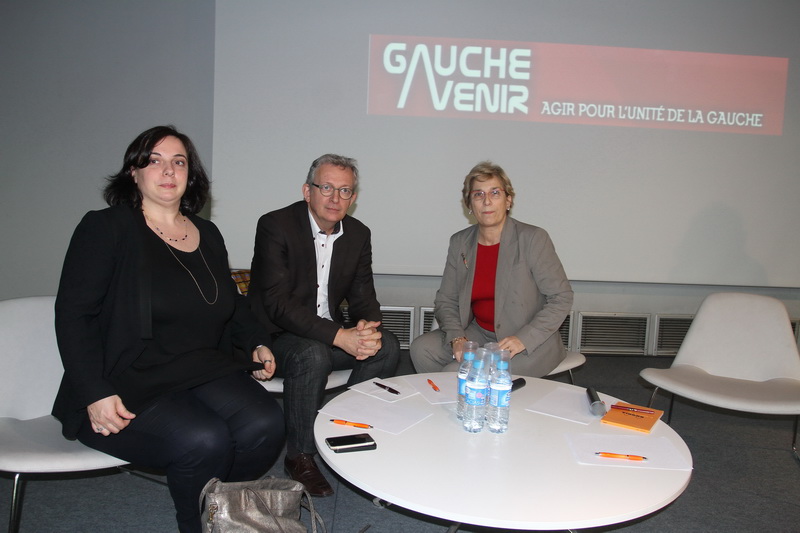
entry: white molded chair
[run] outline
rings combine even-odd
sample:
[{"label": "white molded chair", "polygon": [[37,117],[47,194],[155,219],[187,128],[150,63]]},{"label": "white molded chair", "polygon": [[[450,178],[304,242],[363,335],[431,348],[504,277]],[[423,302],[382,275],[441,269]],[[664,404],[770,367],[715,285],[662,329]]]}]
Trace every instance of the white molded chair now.
[{"label": "white molded chair", "polygon": [[62,436],[60,422],[50,414],[63,372],[62,365],[56,343],[54,327],[54,296],[39,296],[0,301],[0,352],[4,366],[0,376],[0,471],[12,473],[14,478],[9,521],[9,533],[18,532],[25,474],[42,474],[90,471],[122,466],[126,462],[85,446],[77,441],[70,441]]},{"label": "white molded chair", "polygon": [[[350,368],[345,370],[335,370],[328,376],[328,380],[325,389],[326,391],[346,385],[352,371]],[[275,377],[271,381],[258,381],[265,389],[273,393],[278,394],[283,393],[283,378]]]},{"label": "white molded chair", "polygon": [[553,370],[544,377],[551,377],[566,372],[568,372],[570,384],[574,384],[574,377],[572,371],[575,368],[582,366],[586,361],[586,357],[581,353],[568,351],[564,360]]},{"label": "white molded chair", "polygon": [[672,393],[667,423],[669,423],[675,395],[720,408],[759,414],[794,415],[794,432],[792,446],[796,458],[800,459],[797,450],[798,415],[800,415],[800,355],[787,311],[783,303],[774,298],[746,293],[716,293],[708,296],[701,305],[670,368],[665,369],[647,368],[640,372],[641,377],[656,386],[650,400],[651,406],[660,387]]}]

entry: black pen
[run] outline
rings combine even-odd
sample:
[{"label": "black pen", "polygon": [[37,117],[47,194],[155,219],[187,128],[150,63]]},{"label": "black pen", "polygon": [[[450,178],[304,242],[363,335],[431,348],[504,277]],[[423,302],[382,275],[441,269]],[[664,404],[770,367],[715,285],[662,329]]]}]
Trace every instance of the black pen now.
[{"label": "black pen", "polygon": [[400,392],[388,386],[378,382],[373,382],[375,385],[389,392],[390,393],[398,395],[400,394]]}]

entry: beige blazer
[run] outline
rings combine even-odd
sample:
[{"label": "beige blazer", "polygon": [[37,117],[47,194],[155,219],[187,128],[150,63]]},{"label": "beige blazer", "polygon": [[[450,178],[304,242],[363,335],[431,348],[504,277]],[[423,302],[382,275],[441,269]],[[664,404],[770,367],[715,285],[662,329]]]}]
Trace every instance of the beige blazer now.
[{"label": "beige blazer", "polygon": [[[550,237],[544,229],[519,222],[509,216],[506,221],[501,234],[495,290],[495,332],[498,339],[516,335],[527,349],[520,354],[539,359],[537,367],[553,369],[563,359],[565,352],[558,330],[571,309],[573,300],[573,292]],[[445,332],[447,342],[465,335],[465,330],[472,321],[471,297],[477,250],[478,226],[474,225],[454,234],[451,238],[441,285],[435,299],[435,316],[440,328]]]}]

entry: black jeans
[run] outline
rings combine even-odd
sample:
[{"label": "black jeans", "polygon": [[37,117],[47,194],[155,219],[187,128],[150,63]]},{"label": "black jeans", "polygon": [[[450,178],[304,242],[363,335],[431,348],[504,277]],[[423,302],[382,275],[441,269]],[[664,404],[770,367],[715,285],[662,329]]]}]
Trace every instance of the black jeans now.
[{"label": "black jeans", "polygon": [[359,361],[341,349],[327,345],[321,342],[284,332],[275,339],[272,349],[278,364],[277,375],[284,378],[284,410],[286,419],[287,453],[291,455],[297,452],[311,454],[316,453],[313,431],[314,420],[323,403],[327,376],[334,370],[353,369],[347,385],[352,385],[373,378],[386,378],[394,375],[399,359],[399,342],[394,334],[382,328],[382,346],[375,356]]},{"label": "black jeans", "polygon": [[169,489],[175,505],[179,531],[185,533],[201,531],[198,500],[203,487],[213,476],[228,481],[242,481],[255,479],[267,472],[281,452],[284,442],[284,422],[280,406],[261,385],[245,372],[237,372],[191,389],[163,396],[137,415],[124,430],[106,437],[94,432],[87,418],[77,437],[82,443],[136,465],[165,470]]}]

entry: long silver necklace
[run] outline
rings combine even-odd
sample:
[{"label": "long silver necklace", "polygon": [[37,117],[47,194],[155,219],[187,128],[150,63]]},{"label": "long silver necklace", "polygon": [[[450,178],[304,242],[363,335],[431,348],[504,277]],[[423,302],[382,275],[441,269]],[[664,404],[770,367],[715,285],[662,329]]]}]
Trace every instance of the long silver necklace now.
[{"label": "long silver necklace", "polygon": [[197,248],[206,267],[214,282],[215,288],[215,296],[213,301],[209,301],[205,296],[197,280],[188,267],[182,263],[174,252],[169,244],[165,239],[174,242],[184,241],[188,238],[187,223],[186,217],[184,215],[184,230],[185,234],[183,238],[179,239],[173,239],[165,235],[146,214],[142,207],[142,212],[146,220],[153,224],[165,245],[169,251],[179,264],[183,267],[193,280],[204,301],[209,305],[213,305],[217,302],[219,294],[218,284],[214,275],[206,261],[199,244]]},{"label": "long silver necklace", "polygon": [[202,250],[198,244],[198,250],[203,261],[214,282],[215,288],[215,296],[213,301],[209,301],[205,296],[197,280],[190,270],[180,260],[167,242],[162,241],[176,260],[187,272],[193,280],[204,301],[209,305],[213,305],[218,301],[219,291],[217,281],[213,273],[207,263],[202,252]]}]

